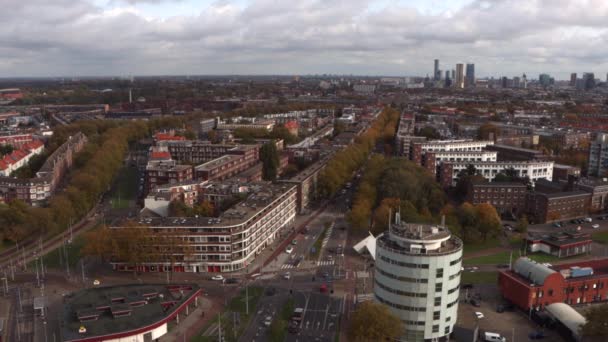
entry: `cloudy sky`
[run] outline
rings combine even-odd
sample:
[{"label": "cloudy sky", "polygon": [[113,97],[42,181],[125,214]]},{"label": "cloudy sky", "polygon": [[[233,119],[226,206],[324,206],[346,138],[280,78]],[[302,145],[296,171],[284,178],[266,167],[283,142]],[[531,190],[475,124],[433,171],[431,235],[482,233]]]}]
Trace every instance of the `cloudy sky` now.
[{"label": "cloudy sky", "polygon": [[564,79],[572,72],[594,71],[597,78],[608,73],[608,1],[604,0],[234,0],[0,0],[0,77],[37,76],[203,74],[302,74],[339,73],[365,75],[424,75],[432,73],[433,58],[440,58],[442,69],[453,68],[457,62],[475,62],[478,76],[513,76],[525,73],[535,78],[543,71]]}]

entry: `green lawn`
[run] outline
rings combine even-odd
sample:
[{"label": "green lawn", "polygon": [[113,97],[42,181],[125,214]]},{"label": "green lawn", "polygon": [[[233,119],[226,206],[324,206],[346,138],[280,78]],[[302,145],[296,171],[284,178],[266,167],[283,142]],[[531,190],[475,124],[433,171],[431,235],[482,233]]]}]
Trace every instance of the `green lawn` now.
[{"label": "green lawn", "polygon": [[326,225],[321,233],[315,242],[313,246],[314,250],[314,254],[313,252],[310,252],[310,256],[312,257],[316,257],[319,255],[322,245],[322,243],[328,231],[328,227],[330,227]]},{"label": "green lawn", "polygon": [[[492,255],[482,256],[464,260],[463,263],[465,265],[480,265],[503,264],[508,264],[511,252],[507,251],[503,251]],[[513,262],[519,256],[519,252],[515,251],[513,253]]]},{"label": "green lawn", "polygon": [[136,200],[139,185],[137,169],[133,167],[123,167],[119,173],[116,180],[115,187],[111,196],[112,206],[115,209],[125,208],[129,207],[130,201]]},{"label": "green lawn", "polygon": [[571,259],[569,258],[563,258],[561,259],[555,256],[538,252],[540,253],[535,253],[529,254],[526,256],[533,260],[540,263],[553,262],[559,260]]},{"label": "green lawn", "polygon": [[[245,288],[241,290],[238,296],[234,297],[222,313],[222,327],[223,333],[226,342],[238,340],[239,337],[249,324],[250,319],[254,316],[258,302],[263,293],[263,289],[259,287],[251,287],[248,289],[249,299],[249,315],[246,314],[246,293]],[[218,317],[216,316],[195,336],[189,341],[194,342],[208,342],[217,340],[217,336],[202,336],[210,327],[218,322]],[[234,327],[233,320],[233,312],[239,313],[240,317],[240,324],[236,324],[236,335],[237,339],[235,340],[233,331]]]},{"label": "green lawn", "polygon": [[71,271],[76,267],[80,267],[77,265],[82,257],[81,250],[85,243],[84,236],[80,236],[75,238],[71,244],[66,244],[64,249],[63,245],[59,248],[52,251],[46,254],[43,258],[45,268],[50,268],[62,270],[66,270],[66,265],[65,261],[67,256],[68,263],[70,267]]},{"label": "green lawn", "polygon": [[599,232],[592,235],[594,241],[604,244],[608,244],[608,232]]},{"label": "green lawn", "polygon": [[497,282],[498,272],[463,272],[461,275],[461,284],[465,283],[478,284],[496,284]]},{"label": "green lawn", "polygon": [[484,250],[487,249],[498,247],[500,246],[500,241],[497,239],[492,239],[494,240],[489,240],[484,242],[476,243],[465,243],[463,253],[465,254],[479,252]]}]

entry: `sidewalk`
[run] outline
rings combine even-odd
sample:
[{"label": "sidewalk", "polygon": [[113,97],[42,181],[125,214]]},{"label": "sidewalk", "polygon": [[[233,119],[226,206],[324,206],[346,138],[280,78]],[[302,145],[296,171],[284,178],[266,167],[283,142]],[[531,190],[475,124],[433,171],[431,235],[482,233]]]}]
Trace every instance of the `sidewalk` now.
[{"label": "sidewalk", "polygon": [[199,306],[192,311],[189,315],[184,318],[180,317],[180,323],[178,324],[166,334],[159,339],[160,342],[189,341],[193,337],[216,315],[219,310],[219,306],[214,306],[210,300],[204,297],[199,297]]}]

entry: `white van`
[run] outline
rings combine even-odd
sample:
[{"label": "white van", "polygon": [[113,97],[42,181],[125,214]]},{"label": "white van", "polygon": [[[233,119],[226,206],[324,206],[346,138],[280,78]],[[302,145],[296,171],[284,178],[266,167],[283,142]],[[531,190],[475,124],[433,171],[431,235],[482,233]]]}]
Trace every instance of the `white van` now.
[{"label": "white van", "polygon": [[500,334],[491,332],[484,332],[484,341],[491,342],[506,342],[506,338],[501,336]]}]

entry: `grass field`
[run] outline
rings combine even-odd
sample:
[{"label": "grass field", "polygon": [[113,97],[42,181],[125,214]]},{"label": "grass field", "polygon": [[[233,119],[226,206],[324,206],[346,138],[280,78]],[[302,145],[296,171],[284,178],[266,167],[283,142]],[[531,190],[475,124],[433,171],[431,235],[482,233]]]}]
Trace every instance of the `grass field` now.
[{"label": "grass field", "polygon": [[495,240],[489,240],[484,242],[476,243],[465,243],[463,253],[465,254],[478,252],[487,249],[498,247],[500,246],[500,243],[498,239],[493,239]]},{"label": "grass field", "polygon": [[608,232],[599,232],[592,235],[593,240],[599,243],[606,244],[608,244]]},{"label": "grass field", "polygon": [[84,236],[80,236],[75,238],[71,244],[66,244],[64,249],[63,246],[50,252],[43,257],[43,260],[45,268],[50,268],[64,270],[66,269],[66,255],[70,269],[77,267],[79,262],[82,257],[81,250],[85,243]]},{"label": "grass field", "polygon": [[136,168],[132,167],[124,167],[120,172],[116,180],[116,185],[111,196],[112,206],[115,209],[125,208],[129,207],[130,201],[136,200],[138,192],[138,173]]},{"label": "grass field", "polygon": [[[224,312],[222,312],[222,330],[226,341],[236,341],[249,324],[250,319],[255,315],[257,303],[262,295],[263,293],[263,289],[259,287],[251,287],[248,289],[249,305],[249,315],[246,314],[246,293],[245,289],[241,290],[238,296],[234,297],[229,303]],[[194,342],[208,342],[217,340],[217,336],[202,336],[202,334],[210,328],[210,327],[218,322],[218,317],[216,316],[194,337],[189,341]],[[236,332],[237,339],[235,340],[233,331],[234,327],[232,318],[233,316],[233,312],[237,312],[240,316],[240,324],[236,325]]]},{"label": "grass field", "polygon": [[494,284],[497,282],[498,272],[463,272],[461,275],[461,284],[465,283],[478,284]]},{"label": "grass field", "polygon": [[[465,265],[484,265],[501,264],[505,264],[509,263],[510,253],[509,251],[504,251],[495,254],[468,259],[464,260],[463,263]],[[513,251],[513,260],[515,260],[519,255],[517,251]]]}]

